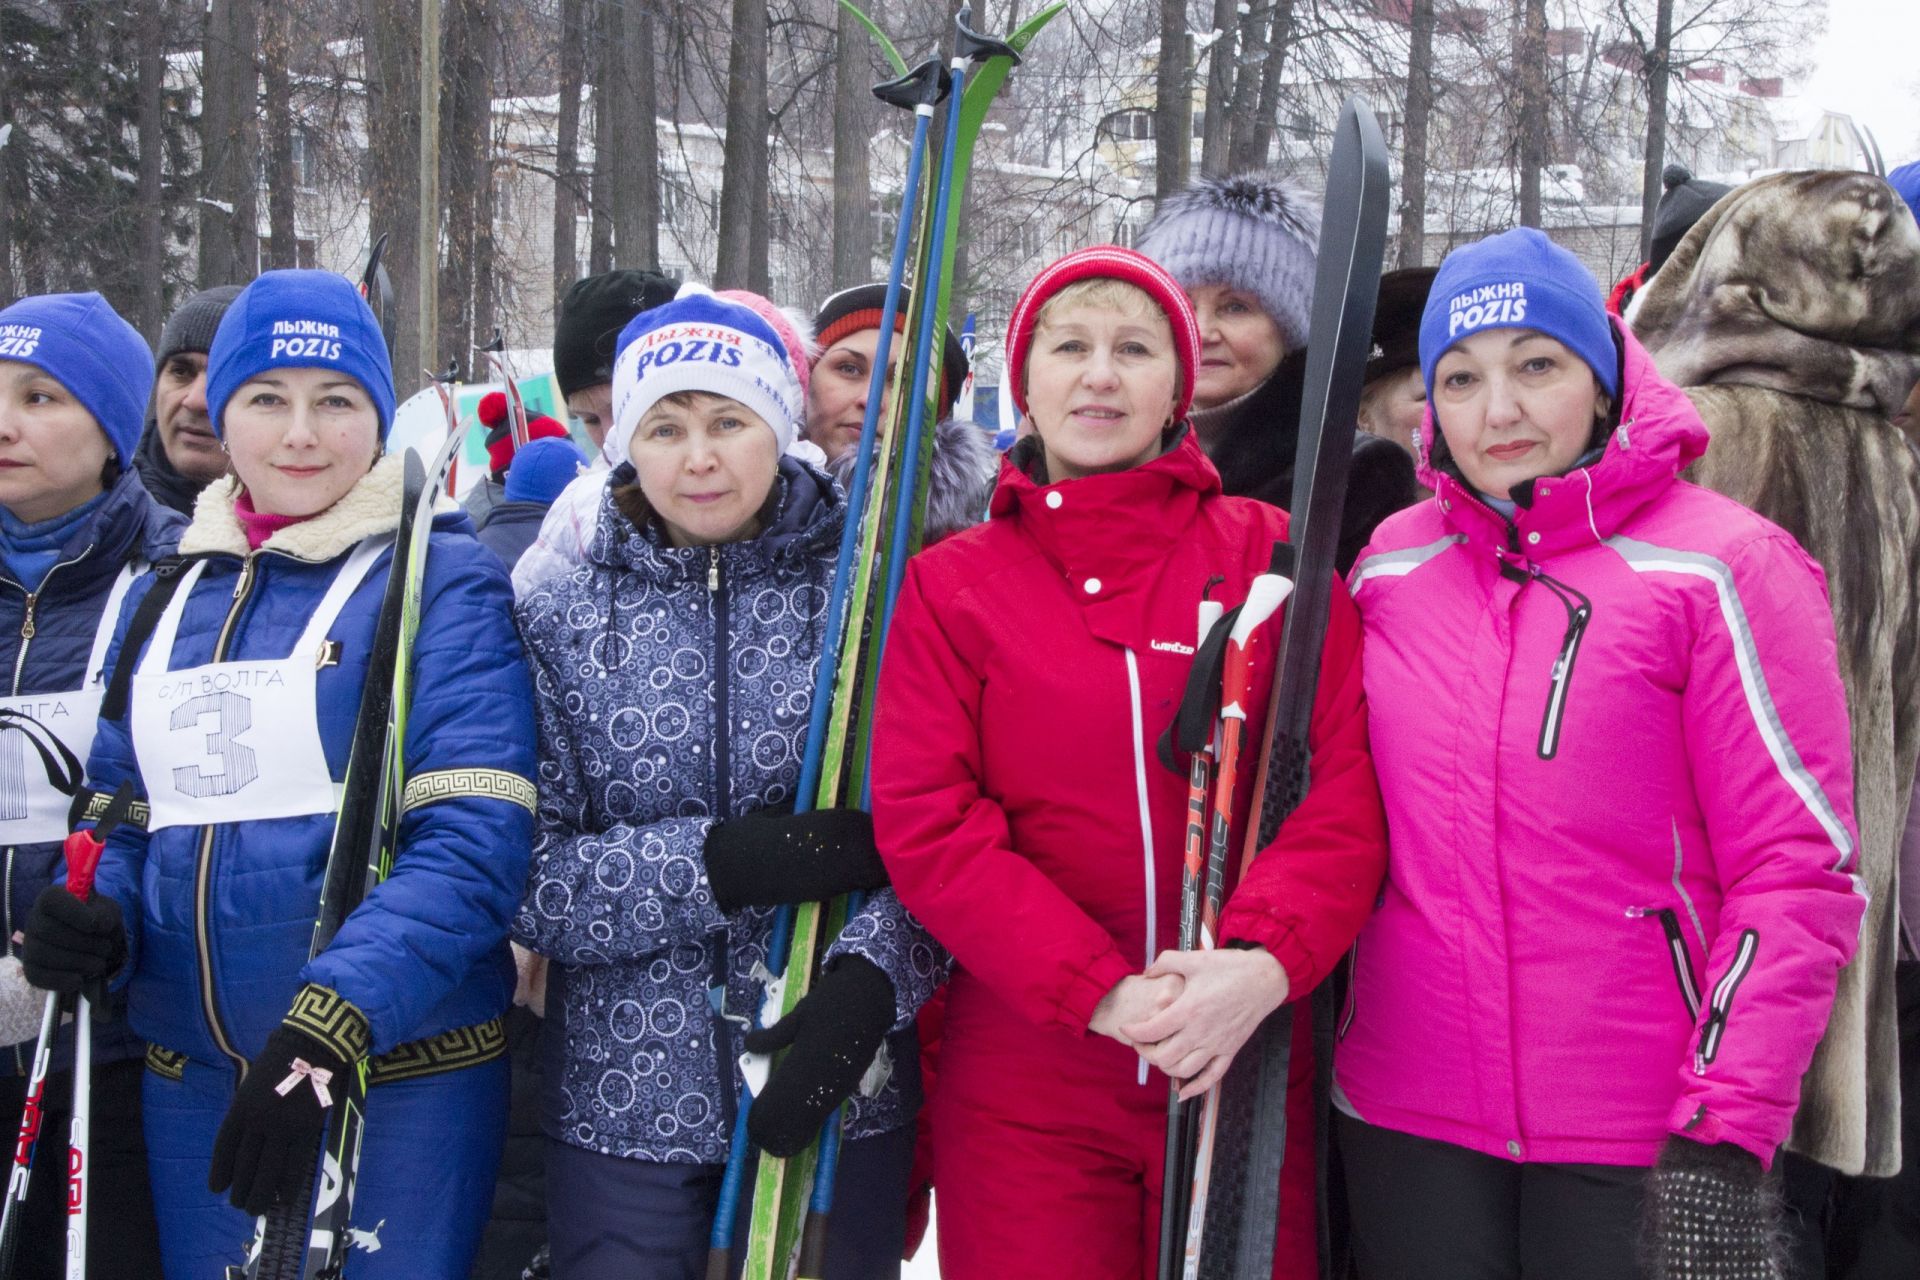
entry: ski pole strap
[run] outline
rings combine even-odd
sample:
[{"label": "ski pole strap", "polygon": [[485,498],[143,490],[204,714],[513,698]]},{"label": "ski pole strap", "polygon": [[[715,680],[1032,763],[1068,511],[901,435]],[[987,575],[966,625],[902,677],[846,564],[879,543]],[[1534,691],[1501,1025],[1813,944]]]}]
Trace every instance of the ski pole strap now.
[{"label": "ski pole strap", "polygon": [[190,563],[186,558],[168,557],[155,563],[152,570],[156,580],[136,609],[125,634],[101,705],[100,716],[105,719],[118,720],[126,716],[131,683],[140,653],[155,630],[159,620],[182,581],[182,570]]},{"label": "ski pole strap", "polygon": [[1190,668],[1187,684],[1173,721],[1158,740],[1157,749],[1160,762],[1173,773],[1184,775],[1187,767],[1178,760],[1181,755],[1189,756],[1205,747],[1210,737],[1221,706],[1227,643],[1243,606],[1237,605],[1225,613],[1204,638]]},{"label": "ski pole strap", "polygon": [[71,797],[79,790],[83,773],[83,764],[69,747],[42,723],[29,714],[10,708],[0,708],[0,731],[10,728],[20,731],[33,746],[41,761],[48,784],[60,793]]}]

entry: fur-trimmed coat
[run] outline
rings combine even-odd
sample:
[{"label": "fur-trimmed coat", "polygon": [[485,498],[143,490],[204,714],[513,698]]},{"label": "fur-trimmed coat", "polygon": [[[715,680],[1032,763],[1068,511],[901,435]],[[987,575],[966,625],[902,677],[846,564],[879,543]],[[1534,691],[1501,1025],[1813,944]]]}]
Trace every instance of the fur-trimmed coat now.
[{"label": "fur-trimmed coat", "polygon": [[1920,451],[1889,422],[1920,375],[1920,231],[1899,198],[1882,181],[1862,173],[1781,173],[1749,183],[1721,199],[1690,232],[1629,308],[1631,324],[1665,376],[1687,390],[1712,434],[1711,448],[1686,477],[1733,497],[1787,529],[1826,570],[1851,718],[1862,877],[1872,897],[1858,954],[1842,976],[1830,1024],[1807,1076],[1790,1148],[1849,1174],[1889,1175],[1899,1167],[1899,1112],[1894,965],[1899,946],[1897,862],[1920,741]]}]

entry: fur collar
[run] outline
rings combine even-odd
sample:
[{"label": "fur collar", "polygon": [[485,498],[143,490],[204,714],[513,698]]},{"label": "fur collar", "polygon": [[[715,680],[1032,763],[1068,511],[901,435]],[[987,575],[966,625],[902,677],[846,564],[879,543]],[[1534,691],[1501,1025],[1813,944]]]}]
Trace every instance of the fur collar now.
[{"label": "fur collar", "polygon": [[[400,455],[387,455],[378,460],[368,473],[331,507],[311,518],[275,532],[261,547],[318,564],[333,559],[368,537],[395,531],[399,526],[405,474]],[[245,557],[250,549],[234,505],[241,488],[236,477],[226,477],[206,487],[197,498],[191,523],[179,543],[180,555],[223,553]]]}]

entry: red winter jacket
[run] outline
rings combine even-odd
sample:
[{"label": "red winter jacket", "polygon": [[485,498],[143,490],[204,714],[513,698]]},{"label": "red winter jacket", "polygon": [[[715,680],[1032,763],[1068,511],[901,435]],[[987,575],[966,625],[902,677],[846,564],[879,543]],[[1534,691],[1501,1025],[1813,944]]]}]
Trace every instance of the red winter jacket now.
[{"label": "red winter jacket", "polygon": [[[1187,780],[1159,763],[1154,744],[1173,718],[1192,661],[1198,601],[1210,574],[1227,577],[1215,598],[1237,603],[1287,530],[1287,515],[1263,503],[1220,496],[1218,475],[1189,432],[1163,456],[1128,471],[1041,486],[1008,460],[1003,466],[988,522],[950,538],[912,560],[888,638],[873,736],[873,811],[878,842],[902,902],[953,953],[964,976],[983,983],[1031,1021],[1082,1031],[1106,991],[1176,943]],[[1298,999],[1327,974],[1355,937],[1384,876],[1385,820],[1368,749],[1356,609],[1336,589],[1311,733],[1313,785],[1305,802],[1228,901],[1221,936],[1263,945],[1283,964]],[[1261,743],[1280,617],[1265,627],[1246,741]],[[1235,814],[1236,854],[1255,767],[1248,758]]]}]

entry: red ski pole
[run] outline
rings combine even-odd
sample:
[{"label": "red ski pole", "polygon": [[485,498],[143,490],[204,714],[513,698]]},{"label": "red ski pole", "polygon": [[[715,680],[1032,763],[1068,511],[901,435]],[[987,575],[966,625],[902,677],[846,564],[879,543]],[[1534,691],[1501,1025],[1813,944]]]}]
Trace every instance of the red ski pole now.
[{"label": "red ski pole", "polygon": [[[1211,837],[1197,946],[1206,951],[1216,947],[1229,845],[1229,830],[1255,664],[1251,648],[1255,631],[1278,611],[1292,590],[1292,580],[1283,573],[1294,557],[1291,544],[1276,543],[1269,570],[1255,578],[1228,639],[1225,655],[1217,769],[1214,792]],[[1220,1089],[1217,1084],[1206,1093],[1201,1116],[1187,1218],[1183,1273],[1185,1280],[1197,1278],[1202,1233],[1209,1194],[1213,1143],[1217,1127]]]}]

